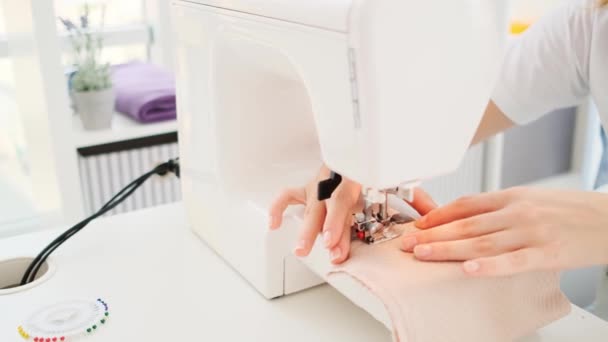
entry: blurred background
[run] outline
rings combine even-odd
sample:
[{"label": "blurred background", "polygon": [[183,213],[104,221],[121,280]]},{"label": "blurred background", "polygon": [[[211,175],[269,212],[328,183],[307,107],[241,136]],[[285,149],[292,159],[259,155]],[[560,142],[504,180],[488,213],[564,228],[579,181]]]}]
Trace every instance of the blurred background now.
[{"label": "blurred background", "polygon": [[[79,21],[85,1],[70,0],[36,1],[0,0],[0,238],[42,229],[66,222],[74,222],[98,208],[114,193],[131,180],[161,162],[177,156],[177,123],[173,120],[149,123],[141,123],[117,112],[109,129],[91,131],[86,129],[72,108],[67,91],[70,76],[73,53],[68,32],[58,17]],[[562,109],[527,126],[514,128],[492,143],[492,150],[500,159],[491,172],[498,177],[500,188],[523,185],[590,190],[601,184],[596,184],[603,148],[599,119],[591,100],[578,107]],[[115,65],[136,61],[153,63],[170,73],[173,68],[171,22],[168,0],[97,0],[85,2],[91,7],[90,27],[103,37],[104,47],[101,57],[103,62]],[[129,200],[110,214],[115,214],[180,200],[180,189],[177,179],[162,182],[150,181]],[[566,0],[504,0],[510,2],[510,42],[512,42],[541,16]],[[592,303],[602,273],[600,267],[568,273],[563,278],[564,289],[575,303],[584,307]],[[471,191],[482,190],[481,186],[464,188],[455,187],[453,177],[428,184],[429,189],[444,202]],[[484,158],[488,158],[488,146],[473,151],[460,172],[478,184],[482,184]]]},{"label": "blurred background", "polygon": [[[130,152],[130,147],[109,149],[104,153],[87,153],[86,148],[143,138],[130,146],[137,146],[137,156],[127,155],[129,161],[139,164],[132,173],[132,177],[145,168],[160,161],[164,154],[173,155],[172,146],[166,146],[152,152],[160,154],[150,161],[146,145],[145,138],[172,133],[176,142],[176,121],[145,125],[116,114],[111,129],[100,131],[86,131],[69,106],[52,103],[52,92],[43,91],[59,85],[44,68],[61,67],[65,75],[69,74],[73,60],[73,52],[67,30],[58,18],[66,18],[78,23],[86,3],[92,8],[89,18],[91,30],[98,30],[103,39],[102,62],[114,65],[136,61],[150,61],[171,69],[160,48],[170,48],[168,43],[162,46],[162,32],[170,33],[168,3],[164,1],[134,0],[127,1],[111,0],[98,1],[54,0],[47,2],[32,1],[30,5],[12,1],[0,2],[0,237],[40,228],[42,223],[61,222],[66,215],[72,217],[91,212],[112,191],[122,184],[95,186],[102,179],[108,184],[112,166],[106,159],[123,157],[119,152]],[[27,33],[29,42],[36,51],[29,51],[28,59],[40,58],[35,68],[42,74],[43,89],[29,89],[34,79],[25,69],[33,66],[19,57],[22,42],[8,38]],[[149,199],[142,197],[135,203],[123,206],[114,213],[177,199],[179,194],[169,194],[164,200],[151,198],[154,190],[147,189]],[[70,209],[60,200],[61,192],[77,193],[81,208]],[[56,135],[63,135],[60,144],[51,151],[44,148],[45,140],[39,133],[46,130],[50,140]],[[27,28],[25,22],[11,22],[11,18],[29,14],[34,25]],[[26,103],[37,97],[44,98],[39,107],[19,105],[19,101]],[[51,176],[56,163],[64,165],[59,175]],[[26,89],[19,94],[15,91],[20,81]],[[104,175],[92,175],[92,171],[101,171],[105,166]],[[74,174],[89,179],[73,179]],[[48,39],[56,36],[56,41],[49,44]],[[57,55],[50,55],[54,48],[58,48]],[[173,192],[179,192],[178,186],[174,185]],[[47,151],[55,154],[50,159]],[[45,112],[33,114],[37,109]],[[48,182],[59,183],[54,186]]]}]

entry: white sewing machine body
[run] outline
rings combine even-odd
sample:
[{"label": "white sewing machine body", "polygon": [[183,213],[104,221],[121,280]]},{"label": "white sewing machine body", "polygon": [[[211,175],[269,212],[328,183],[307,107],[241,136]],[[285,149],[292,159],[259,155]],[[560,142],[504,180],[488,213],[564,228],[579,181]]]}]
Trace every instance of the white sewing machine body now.
[{"label": "white sewing machine body", "polygon": [[[174,2],[173,13],[177,37],[177,74],[180,152],[184,201],[188,209],[194,231],[226,260],[265,297],[272,298],[295,292],[320,283],[329,265],[324,249],[317,248],[304,267],[292,254],[302,210],[290,210],[280,231],[268,232],[267,209],[274,196],[284,187],[302,185],[314,175],[323,162],[333,170],[370,188],[385,189],[407,182],[412,183],[456,170],[466,152],[488,100],[505,35],[503,1],[324,0],[288,1],[255,0],[251,1],[193,0]],[[352,299],[358,290],[351,284],[332,284]]]}]

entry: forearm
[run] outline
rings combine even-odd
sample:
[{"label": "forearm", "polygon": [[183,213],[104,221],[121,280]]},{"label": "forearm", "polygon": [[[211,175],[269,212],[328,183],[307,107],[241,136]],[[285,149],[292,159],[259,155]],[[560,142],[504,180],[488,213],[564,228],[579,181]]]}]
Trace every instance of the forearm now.
[{"label": "forearm", "polygon": [[494,103],[494,102],[490,100],[487,106],[482,119],[480,123],[473,139],[471,145],[475,145],[513,126],[514,124]]}]

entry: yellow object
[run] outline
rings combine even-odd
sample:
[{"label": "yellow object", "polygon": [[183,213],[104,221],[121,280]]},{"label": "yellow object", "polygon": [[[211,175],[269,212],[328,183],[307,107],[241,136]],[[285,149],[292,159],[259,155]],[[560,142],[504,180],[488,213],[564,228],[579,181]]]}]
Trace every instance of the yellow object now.
[{"label": "yellow object", "polygon": [[531,24],[527,22],[517,21],[513,21],[510,26],[510,30],[511,34],[516,35],[518,35],[524,32],[529,28]]},{"label": "yellow object", "polygon": [[27,333],[23,328],[24,327],[20,326],[18,327],[18,331],[22,338],[27,339],[25,340],[29,339],[30,336]]}]

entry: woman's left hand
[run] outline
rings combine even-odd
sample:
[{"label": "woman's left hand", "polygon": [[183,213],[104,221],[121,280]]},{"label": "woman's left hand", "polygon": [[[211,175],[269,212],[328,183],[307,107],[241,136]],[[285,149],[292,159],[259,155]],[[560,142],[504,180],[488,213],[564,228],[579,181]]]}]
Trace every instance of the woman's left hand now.
[{"label": "woman's left hand", "polygon": [[424,261],[463,261],[463,272],[475,276],[501,276],[538,269],[566,269],[608,263],[608,195],[600,193],[561,191],[530,188],[515,188],[507,190],[461,198],[450,204],[433,210],[415,223],[421,230],[404,236],[402,248]]}]

